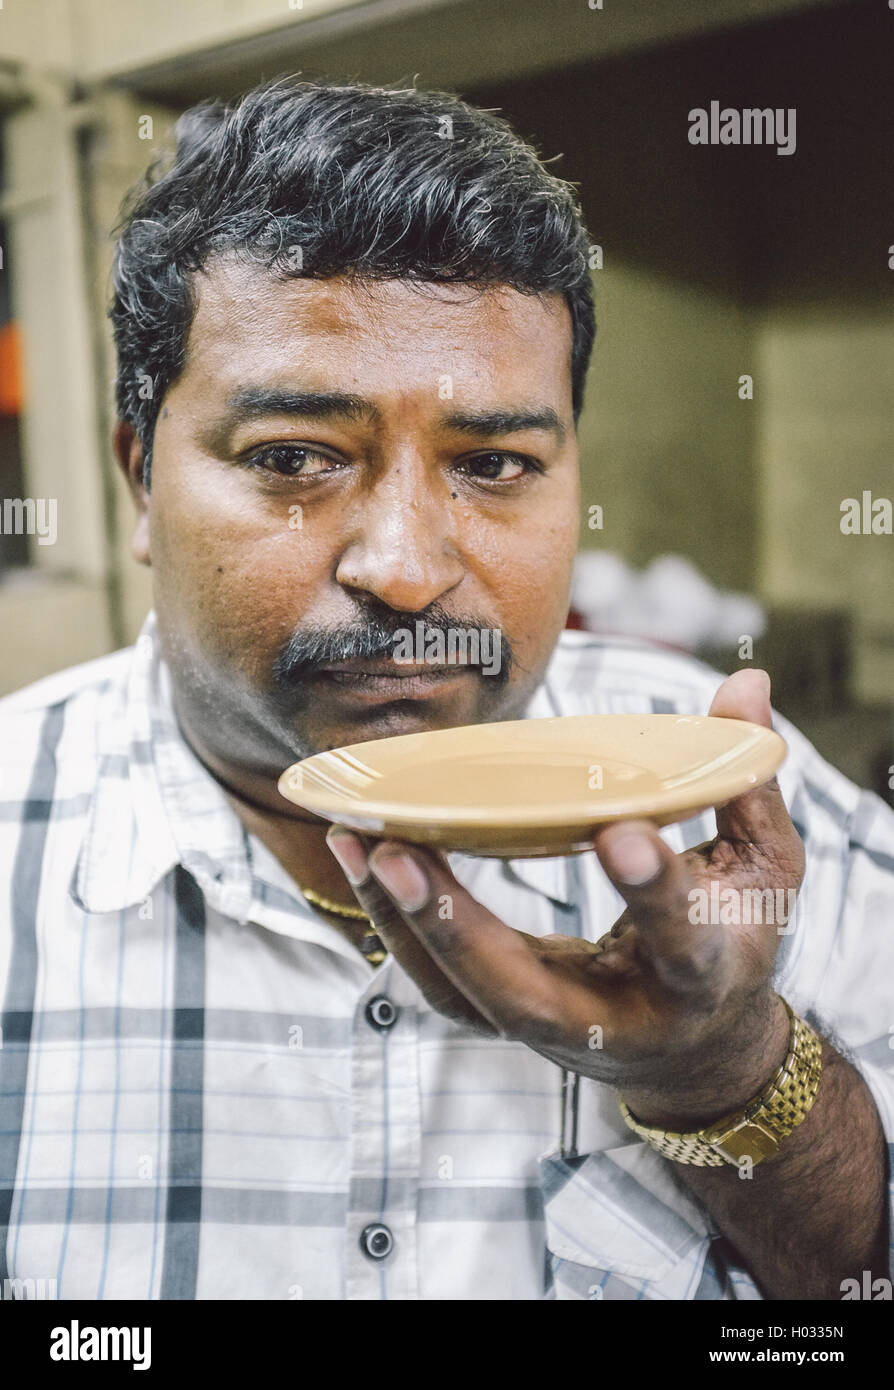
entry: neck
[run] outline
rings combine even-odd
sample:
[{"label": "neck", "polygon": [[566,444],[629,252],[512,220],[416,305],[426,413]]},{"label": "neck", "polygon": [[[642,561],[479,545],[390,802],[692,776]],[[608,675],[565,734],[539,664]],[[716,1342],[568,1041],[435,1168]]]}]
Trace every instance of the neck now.
[{"label": "neck", "polygon": [[[330,823],[286,802],[279,795],[275,787],[243,770],[226,765],[185,730],[181,719],[181,730],[195,756],[222,788],[231,806],[247,830],[261,840],[281,864],[299,889],[307,888],[341,905],[356,906],[356,899],[340,867],[324,841]],[[271,803],[274,797],[281,803],[283,808]]]},{"label": "neck", "polygon": [[304,820],[274,812],[244,799],[230,788],[225,788],[228,799],[245,827],[267,846],[300,889],[307,888],[342,905],[356,906],[356,900],[340,867],[324,841],[329,822]]}]

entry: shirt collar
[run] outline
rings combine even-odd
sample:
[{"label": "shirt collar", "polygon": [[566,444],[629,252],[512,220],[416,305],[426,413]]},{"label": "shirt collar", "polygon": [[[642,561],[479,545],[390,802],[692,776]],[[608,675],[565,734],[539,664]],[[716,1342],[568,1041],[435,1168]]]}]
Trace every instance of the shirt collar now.
[{"label": "shirt collar", "polygon": [[[258,851],[216,780],[198,760],[179,730],[173,705],[170,672],[160,653],[155,612],[150,610],[131,652],[131,662],[118,709],[98,727],[98,773],[85,835],[68,892],[83,910],[99,913],[115,911],[145,903],[160,880],[179,863],[193,875],[213,908],[243,923],[247,920],[253,901],[253,857]],[[569,904],[574,896],[566,858],[512,860],[503,865],[503,871],[557,902]],[[524,717],[549,717],[561,712],[547,679],[535,692]],[[450,855],[457,866],[472,856]],[[284,887],[284,870],[278,886]]]},{"label": "shirt collar", "polygon": [[195,877],[212,907],[245,922],[252,898],[251,866],[246,831],[218,783],[196,758],[180,731],[173,708],[170,674],[160,654],[155,612],[149,612],[134,646],[118,718],[103,723],[98,731],[98,769],[89,822],[70,890],[73,900],[92,913],[118,910],[144,902],[157,884],[178,862]]}]

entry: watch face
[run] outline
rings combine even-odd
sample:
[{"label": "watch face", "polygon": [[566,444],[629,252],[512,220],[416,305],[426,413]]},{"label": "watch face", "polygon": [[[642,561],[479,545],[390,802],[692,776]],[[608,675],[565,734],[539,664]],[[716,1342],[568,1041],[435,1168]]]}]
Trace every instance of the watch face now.
[{"label": "watch face", "polygon": [[749,1160],[754,1163],[774,1155],[778,1149],[778,1142],[776,1138],[756,1122],[745,1120],[725,1133],[710,1137],[709,1141],[715,1149],[719,1150],[729,1162],[739,1165],[743,1160]]}]

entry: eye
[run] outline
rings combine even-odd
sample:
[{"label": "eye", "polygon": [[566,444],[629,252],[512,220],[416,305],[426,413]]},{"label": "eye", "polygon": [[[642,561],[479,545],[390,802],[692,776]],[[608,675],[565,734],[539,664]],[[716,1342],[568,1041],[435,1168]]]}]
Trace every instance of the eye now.
[{"label": "eye", "polygon": [[338,466],[334,460],[309,446],[278,444],[264,447],[251,453],[246,460],[248,465],[265,471],[271,471],[285,477],[316,475]]},{"label": "eye", "polygon": [[532,458],[518,454],[490,451],[461,461],[460,469],[479,481],[506,483],[516,481],[530,472],[543,472],[542,466]]}]

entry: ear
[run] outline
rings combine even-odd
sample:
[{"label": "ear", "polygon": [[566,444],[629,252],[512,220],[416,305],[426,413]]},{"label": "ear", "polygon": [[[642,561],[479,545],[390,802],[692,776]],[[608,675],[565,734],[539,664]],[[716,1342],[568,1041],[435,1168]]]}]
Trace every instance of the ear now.
[{"label": "ear", "polygon": [[138,562],[147,566],[151,565],[149,529],[149,493],[143,483],[144,458],[142,445],[131,425],[119,420],[116,425],[113,438],[116,459],[124,474],[137,511],[137,520],[131,543],[132,554]]}]

